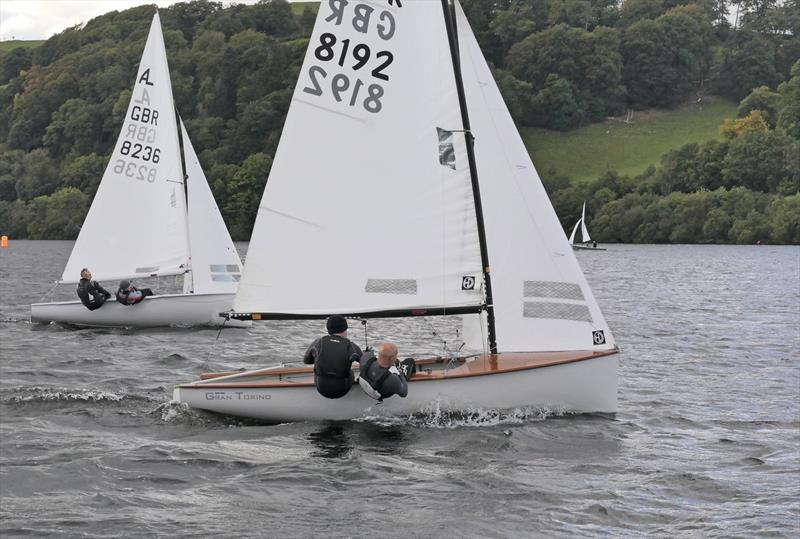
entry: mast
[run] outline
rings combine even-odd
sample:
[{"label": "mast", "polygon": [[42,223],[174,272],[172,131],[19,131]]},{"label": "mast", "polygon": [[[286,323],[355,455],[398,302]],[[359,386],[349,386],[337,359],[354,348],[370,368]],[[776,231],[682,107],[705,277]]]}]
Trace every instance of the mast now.
[{"label": "mast", "polygon": [[489,345],[490,353],[497,354],[495,320],[489,260],[483,213],[474,148],[474,139],[471,130],[461,69],[456,22],[455,7],[451,0],[442,0],[442,4],[447,31],[454,73],[465,136],[478,231],[485,287]]},{"label": "mast", "polygon": [[179,143],[179,156],[181,165],[182,183],[185,205],[186,234],[187,252],[187,270],[184,274],[184,280],[183,293],[194,293],[194,278],[192,269],[191,232],[189,225],[188,208],[188,176],[186,164],[185,146],[185,142],[183,138],[182,119],[176,106],[175,108],[176,122],[175,127],[177,131]]}]

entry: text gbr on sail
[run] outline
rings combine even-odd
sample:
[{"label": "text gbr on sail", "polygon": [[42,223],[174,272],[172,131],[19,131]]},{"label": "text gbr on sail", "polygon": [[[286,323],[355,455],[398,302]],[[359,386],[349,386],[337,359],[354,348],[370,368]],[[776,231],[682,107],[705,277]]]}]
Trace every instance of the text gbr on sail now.
[{"label": "text gbr on sail", "polygon": [[[349,0],[329,0],[329,6],[332,12],[325,20],[327,22],[333,22],[337,26],[341,25],[347,15],[354,29],[359,33],[366,34],[369,30],[371,25],[374,21],[372,18],[375,8],[367,4],[356,3],[353,6]],[[395,32],[396,25],[394,17],[390,11],[382,10],[377,17],[377,22],[373,26],[376,30],[379,37],[384,40],[388,40],[392,38]],[[352,17],[346,13],[348,11],[352,12]]]}]

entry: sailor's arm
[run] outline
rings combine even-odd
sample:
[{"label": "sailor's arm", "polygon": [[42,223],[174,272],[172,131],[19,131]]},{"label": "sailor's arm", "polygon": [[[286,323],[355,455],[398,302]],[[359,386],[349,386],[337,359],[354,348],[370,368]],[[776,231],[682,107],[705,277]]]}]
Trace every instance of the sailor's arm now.
[{"label": "sailor's arm", "polygon": [[314,340],[307,350],[304,356],[303,360],[304,364],[314,364],[315,359],[319,352],[319,346],[322,338],[318,338]]},{"label": "sailor's arm", "polygon": [[96,290],[107,298],[111,296],[111,294],[100,285],[97,281],[93,281],[93,284]]},{"label": "sailor's arm", "polygon": [[408,386],[404,375],[397,373],[397,368],[393,367],[389,369],[392,373],[384,384],[384,388],[401,397],[406,397],[408,393]]}]

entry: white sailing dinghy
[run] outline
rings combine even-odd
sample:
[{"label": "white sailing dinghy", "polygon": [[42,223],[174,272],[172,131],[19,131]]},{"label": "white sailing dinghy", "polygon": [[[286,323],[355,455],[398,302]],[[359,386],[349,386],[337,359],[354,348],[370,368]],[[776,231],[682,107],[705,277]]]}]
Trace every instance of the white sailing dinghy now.
[{"label": "white sailing dinghy", "polygon": [[[569,243],[573,249],[580,250],[607,250],[604,248],[597,247],[596,244],[591,238],[585,223],[585,211],[586,205],[584,201],[581,217],[575,225],[569,239]],[[582,241],[576,244],[575,241],[576,234],[579,224],[581,228],[581,235]]]},{"label": "white sailing dinghy", "polygon": [[111,299],[99,309],[90,312],[79,300],[31,304],[31,322],[54,322],[97,327],[146,327],[188,325],[221,325],[224,321],[218,313],[231,308],[241,271],[241,262],[212,194],[182,122],[179,133],[159,15],[155,14],[152,22],[124,123],[113,153],[60,280],[58,284],[73,284],[79,281],[81,268],[88,267],[96,280],[113,292],[121,279],[183,275],[183,293],[150,296],[135,306],[125,306]]},{"label": "white sailing dinghy", "polygon": [[[462,315],[469,342],[479,353],[470,357],[418,360],[419,371],[410,377],[408,397],[392,397],[379,404],[355,385],[344,398],[330,400],[316,393],[311,367],[272,367],[256,371],[204,374],[198,382],[176,385],[173,399],[195,408],[274,422],[353,418],[376,413],[406,414],[431,410],[507,409],[521,407],[548,407],[568,411],[617,411],[617,346],[586,281],[458,2],[445,0],[322,3],[257,218],[241,282],[230,317],[241,320],[322,319],[332,314],[366,318]],[[368,247],[358,256],[349,240]]]}]

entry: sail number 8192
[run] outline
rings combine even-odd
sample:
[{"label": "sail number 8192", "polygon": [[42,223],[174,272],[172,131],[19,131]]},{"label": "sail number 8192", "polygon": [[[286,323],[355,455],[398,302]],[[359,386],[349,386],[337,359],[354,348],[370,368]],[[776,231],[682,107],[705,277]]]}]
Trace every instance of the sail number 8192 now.
[{"label": "sail number 8192", "polygon": [[[331,78],[331,91],[335,100],[340,102],[349,97],[348,104],[352,107],[358,102],[361,91],[365,84],[361,79],[357,78],[351,89],[351,82],[349,76],[342,74],[337,74]],[[378,113],[382,108],[382,104],[381,99],[384,94],[384,90],[382,86],[375,83],[367,85],[365,93],[366,95],[362,102],[364,109],[371,113]],[[309,69],[309,76],[312,83],[311,87],[305,87],[303,91],[312,95],[320,96],[324,93],[319,79],[327,79],[327,72],[321,67],[312,65]]]}]

